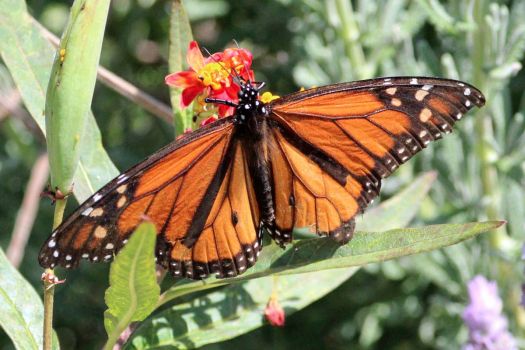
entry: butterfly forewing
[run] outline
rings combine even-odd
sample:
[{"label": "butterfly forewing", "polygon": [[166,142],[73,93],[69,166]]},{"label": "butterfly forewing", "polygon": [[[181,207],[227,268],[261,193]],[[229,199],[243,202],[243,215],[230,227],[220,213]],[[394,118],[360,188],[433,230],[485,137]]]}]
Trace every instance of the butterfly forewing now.
[{"label": "butterfly forewing", "polygon": [[[273,147],[272,163],[276,197],[282,207],[278,205],[276,213],[278,229],[289,233],[293,227],[308,227],[319,234],[336,231],[340,228],[348,238],[354,228],[348,226],[356,214],[363,211],[373,198],[379,194],[381,181],[432,141],[441,138],[443,133],[451,132],[453,126],[471,107],[484,105],[484,97],[477,89],[465,83],[451,80],[413,77],[376,79],[328,86],[295,93],[274,101],[270,106],[277,142],[281,147]],[[293,196],[295,204],[286,206],[286,196]],[[290,157],[287,152],[302,152],[301,156]],[[339,189],[326,181],[328,175],[333,183],[339,183]],[[329,199],[328,193],[335,194],[338,201]],[[298,196],[303,198],[302,202],[296,200]],[[283,142],[289,143],[283,150]],[[334,227],[338,221],[340,226]]]}]

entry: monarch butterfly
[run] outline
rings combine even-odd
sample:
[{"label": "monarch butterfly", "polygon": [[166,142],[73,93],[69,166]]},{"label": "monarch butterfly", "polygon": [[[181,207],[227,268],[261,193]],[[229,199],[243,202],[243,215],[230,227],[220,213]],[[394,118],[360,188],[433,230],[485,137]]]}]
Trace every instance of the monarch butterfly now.
[{"label": "monarch butterfly", "polygon": [[363,211],[379,192],[382,180],[431,142],[450,132],[455,123],[473,106],[482,106],[485,101],[481,91],[461,81],[421,77],[392,77],[337,84],[297,92],[265,103],[258,96],[265,83],[254,83],[249,80],[239,82],[238,102],[210,98],[206,101],[233,108],[232,114],[183,136],[114,179],[88,199],[52,233],[41,249],[38,262],[44,267],[76,267],[82,258],[94,262],[111,260],[116,252],[123,247],[138,224],[146,217],[155,224],[158,232],[156,247],[157,263],[170,270],[174,276],[200,280],[214,273],[221,278],[237,276],[255,264],[262,247],[262,236],[265,231],[281,246],[292,241],[294,227],[307,227],[319,235],[327,235],[343,245],[351,239],[354,229],[354,217]]}]

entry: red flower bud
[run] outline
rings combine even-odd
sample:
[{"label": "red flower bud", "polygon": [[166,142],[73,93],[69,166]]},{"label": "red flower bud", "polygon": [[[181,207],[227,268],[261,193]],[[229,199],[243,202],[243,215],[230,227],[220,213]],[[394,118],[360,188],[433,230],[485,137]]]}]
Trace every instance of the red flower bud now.
[{"label": "red flower bud", "polygon": [[269,301],[265,309],[264,313],[265,317],[269,323],[273,326],[279,327],[283,327],[285,324],[285,312],[277,300],[273,295]]}]

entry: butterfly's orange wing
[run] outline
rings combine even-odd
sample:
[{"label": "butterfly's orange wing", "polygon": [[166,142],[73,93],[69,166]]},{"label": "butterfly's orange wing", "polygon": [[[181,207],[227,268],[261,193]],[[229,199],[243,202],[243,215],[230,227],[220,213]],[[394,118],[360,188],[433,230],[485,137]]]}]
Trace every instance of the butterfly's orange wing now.
[{"label": "butterfly's orange wing", "polygon": [[39,262],[44,267],[63,266],[67,268],[76,266],[82,258],[95,262],[111,260],[116,252],[126,243],[130,235],[142,220],[150,220],[155,224],[158,232],[156,254],[158,263],[169,268],[175,276],[186,276],[190,278],[203,278],[214,272],[223,277],[237,275],[253,264],[260,249],[260,241],[256,229],[258,221],[258,208],[254,198],[243,152],[233,137],[235,127],[229,117],[208,127],[183,137],[121,175],[97,192],[73,213],[63,224],[59,226],[45,243],[39,255]]},{"label": "butterfly's orange wing", "polygon": [[354,228],[353,217],[363,211],[373,198],[378,195],[382,179],[390,175],[395,169],[433,141],[452,131],[454,125],[471,107],[484,105],[484,97],[476,88],[462,82],[442,79],[399,77],[339,84],[312,89],[289,95],[275,101],[270,105],[272,125],[270,155],[276,205],[276,224],[283,242],[291,241],[291,230],[295,227],[307,227],[319,234],[327,234],[344,243],[350,239]]}]

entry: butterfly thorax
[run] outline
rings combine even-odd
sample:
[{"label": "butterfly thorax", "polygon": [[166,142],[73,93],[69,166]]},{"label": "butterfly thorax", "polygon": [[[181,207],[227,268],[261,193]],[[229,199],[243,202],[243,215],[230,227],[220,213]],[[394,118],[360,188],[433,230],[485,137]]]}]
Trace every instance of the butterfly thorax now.
[{"label": "butterfly thorax", "polygon": [[235,110],[234,119],[234,123],[240,126],[244,126],[248,134],[256,139],[262,137],[262,117],[268,116],[268,112],[267,108],[263,102],[259,100],[259,90],[249,82],[245,84],[241,84],[241,89],[238,94],[239,101]]}]

